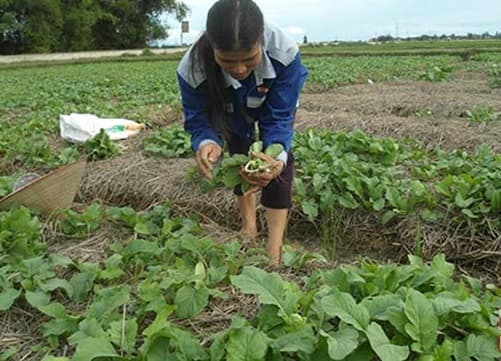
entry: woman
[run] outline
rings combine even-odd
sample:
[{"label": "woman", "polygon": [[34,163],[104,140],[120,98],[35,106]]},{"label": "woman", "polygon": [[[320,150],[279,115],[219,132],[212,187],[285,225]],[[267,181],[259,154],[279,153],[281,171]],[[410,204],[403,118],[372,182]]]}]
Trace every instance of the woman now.
[{"label": "woman", "polygon": [[[247,154],[250,144],[256,139],[255,128],[256,123],[265,148],[272,144],[281,144],[285,149],[275,160],[260,153],[256,155],[268,162],[273,170],[269,172],[248,174],[242,171],[241,176],[256,189],[261,189],[261,203],[264,207],[268,231],[268,252],[276,264],[280,262],[283,238],[287,222],[288,210],[292,207],[291,193],[294,168],[294,160],[290,150],[294,131],[293,126],[299,94],[307,74],[305,67],[301,64],[298,46],[278,28],[264,22],[262,12],[252,0],[219,0],[209,9],[205,32],[184,56],[178,68],[178,78],[185,117],[185,129],[191,136],[192,146],[196,153],[196,161],[202,175],[210,179],[213,165],[221,156],[223,140],[228,143],[229,152]],[[256,211],[256,198],[254,192],[243,193],[235,189],[242,222],[241,232],[251,237],[257,236]]]}]

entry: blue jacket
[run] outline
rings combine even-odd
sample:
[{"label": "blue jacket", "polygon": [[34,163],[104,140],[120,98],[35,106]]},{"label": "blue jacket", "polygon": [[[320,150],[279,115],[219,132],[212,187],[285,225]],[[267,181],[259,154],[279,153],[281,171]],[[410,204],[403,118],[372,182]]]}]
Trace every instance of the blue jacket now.
[{"label": "blue jacket", "polygon": [[[248,121],[249,116],[258,122],[259,131],[265,147],[274,143],[279,143],[283,145],[287,153],[290,149],[294,130],[293,126],[299,95],[307,75],[307,69],[302,65],[298,45],[278,28],[266,23],[264,35],[262,62],[253,70],[253,74],[243,81],[237,81],[223,70],[223,74],[227,87],[233,90],[233,100],[232,105],[233,117],[230,131],[239,136],[254,139],[254,124]],[[204,97],[200,88],[206,79],[200,64],[195,64],[194,68],[190,57],[190,48],[179,65],[177,72],[185,118],[185,129],[191,136],[193,150],[198,150],[202,142],[212,141],[221,145],[223,140],[222,134],[211,129],[206,110]],[[280,158],[286,161],[286,152],[284,158],[283,154]]]}]

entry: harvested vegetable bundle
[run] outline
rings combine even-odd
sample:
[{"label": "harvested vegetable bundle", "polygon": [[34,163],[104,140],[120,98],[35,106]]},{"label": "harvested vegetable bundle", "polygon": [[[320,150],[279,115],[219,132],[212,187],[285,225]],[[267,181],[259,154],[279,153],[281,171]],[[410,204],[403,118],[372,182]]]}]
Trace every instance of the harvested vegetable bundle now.
[{"label": "harvested vegetable bundle", "polygon": [[[251,185],[244,180],[240,174],[241,169],[248,173],[268,172],[272,171],[270,164],[263,160],[253,156],[253,153],[258,153],[263,151],[263,145],[262,141],[255,141],[249,148],[248,155],[240,154],[235,154],[231,156],[226,155],[222,160],[219,166],[215,167],[213,171],[213,178],[205,182],[205,188],[208,190],[221,186],[232,188],[236,186],[241,185],[242,192],[246,192],[251,189]],[[263,153],[275,159],[284,149],[281,144],[270,144]]]}]

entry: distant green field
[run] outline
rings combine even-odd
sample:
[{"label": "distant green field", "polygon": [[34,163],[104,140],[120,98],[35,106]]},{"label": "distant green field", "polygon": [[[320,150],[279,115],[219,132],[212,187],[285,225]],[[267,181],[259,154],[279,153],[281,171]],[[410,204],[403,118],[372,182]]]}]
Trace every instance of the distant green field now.
[{"label": "distant green field", "polygon": [[[89,112],[105,117],[127,117],[144,122],[163,105],[168,105],[177,111],[181,108],[175,73],[178,61],[168,60],[159,56],[149,57],[135,57],[136,61],[125,61],[121,57],[114,62],[107,58],[104,62],[69,63],[54,65],[48,63],[29,66],[25,64],[17,68],[12,65],[0,70],[2,81],[2,96],[0,100],[0,127],[10,132],[0,132],[0,174],[5,171],[2,165],[20,163],[29,166],[47,165],[54,166],[67,162],[66,150],[53,148],[49,139],[57,136],[59,115],[74,112]],[[347,84],[390,81],[397,79],[439,81],[445,81],[452,72],[462,70],[482,71],[490,76],[493,87],[500,82],[501,53],[477,54],[468,61],[464,61],[458,56],[386,56],[332,57],[306,57],[304,62],[310,72],[305,91],[324,91]]]},{"label": "distant green field", "polygon": [[374,43],[360,42],[340,43],[337,45],[304,45],[301,50],[302,54],[307,56],[324,55],[389,55],[405,55],[410,54],[431,55],[435,54],[440,55],[458,55],[465,53],[501,52],[501,40],[497,39],[493,40],[445,40],[423,41],[404,41],[396,42]]}]

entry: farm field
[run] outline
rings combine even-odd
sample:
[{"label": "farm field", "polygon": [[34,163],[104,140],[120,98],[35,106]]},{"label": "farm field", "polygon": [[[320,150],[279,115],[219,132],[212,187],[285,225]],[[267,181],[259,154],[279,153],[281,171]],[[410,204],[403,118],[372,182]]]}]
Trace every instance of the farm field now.
[{"label": "farm field", "polygon": [[356,42],[350,43],[341,42],[336,45],[328,44],[312,44],[303,46],[302,53],[307,56],[312,56],[324,54],[341,56],[345,55],[349,56],[366,55],[431,55],[457,55],[462,56],[467,59],[472,55],[479,53],[492,52],[497,53],[501,48],[501,42],[499,39],[481,40],[444,40],[414,41],[394,41],[379,43]]},{"label": "farm field", "polygon": [[[238,212],[230,190],[221,187],[208,191],[193,172],[194,161],[182,125],[182,116],[175,76],[177,61],[154,58],[74,64],[43,64],[1,67],[0,131],[0,197],[8,194],[17,178],[28,171],[41,174],[88,156],[89,162],[73,208],[45,217],[25,207],[0,212],[0,360],[88,361],[95,360],[422,360],[496,360],[500,355],[497,346],[497,311],[501,306],[501,154],[501,52],[479,52],[466,58],[459,55],[314,56],[313,51],[303,59],[310,73],[297,116],[294,149],[297,165],[295,191],[282,267],[269,266],[264,250],[264,231],[256,241],[238,236]],[[105,139],[83,146],[70,145],[59,137],[59,114],[90,113],[106,118],[126,118],[147,124],[147,130],[117,146]]]}]

